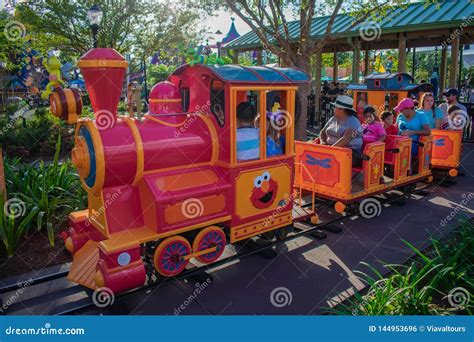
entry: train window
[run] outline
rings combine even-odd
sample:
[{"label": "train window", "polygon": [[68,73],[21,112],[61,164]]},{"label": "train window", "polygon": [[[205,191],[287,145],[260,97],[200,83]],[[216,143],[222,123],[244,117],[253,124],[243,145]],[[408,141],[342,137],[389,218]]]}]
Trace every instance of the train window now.
[{"label": "train window", "polygon": [[239,163],[252,160],[257,160],[262,157],[261,144],[262,138],[266,138],[262,134],[260,128],[265,119],[260,112],[261,111],[260,104],[261,104],[260,91],[238,91],[236,94],[236,101],[237,105],[236,112],[236,158]]},{"label": "train window", "polygon": [[223,127],[225,123],[225,112],[224,114],[225,106],[225,91],[224,86],[222,82],[217,80],[211,80],[210,99],[210,110],[216,119],[216,120],[220,127]]},{"label": "train window", "polygon": [[381,80],[374,80],[374,87],[380,87],[381,82],[379,81]]},{"label": "train window", "polygon": [[287,91],[268,91],[266,94],[266,114],[267,118],[266,123],[266,157],[268,158],[281,156],[289,152],[287,137],[289,139],[288,130],[293,121],[287,103]]},{"label": "train window", "polygon": [[390,93],[389,96],[389,100],[388,107],[387,109],[391,110],[397,106],[399,101],[399,98],[398,93]]},{"label": "train window", "polygon": [[289,140],[291,136],[290,132],[293,128],[293,113],[294,109],[289,108],[290,101],[288,91],[269,91],[262,90],[258,91],[236,91],[236,101],[237,105],[236,112],[236,153],[238,162],[242,162],[252,160],[272,158],[291,154],[291,148]]}]

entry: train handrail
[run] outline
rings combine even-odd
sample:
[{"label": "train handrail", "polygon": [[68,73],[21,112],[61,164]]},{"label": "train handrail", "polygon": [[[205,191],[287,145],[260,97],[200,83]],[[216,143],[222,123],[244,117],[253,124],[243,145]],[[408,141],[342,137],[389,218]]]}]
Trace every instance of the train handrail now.
[{"label": "train handrail", "polygon": [[[302,173],[304,169],[310,178],[312,185],[312,191],[311,189],[312,195],[312,205],[311,209],[315,214],[315,191],[316,193],[315,186],[315,181],[313,177],[310,173],[306,166],[303,163],[299,162],[295,162],[295,165],[298,165],[299,169],[299,179],[302,180]],[[299,187],[299,206],[302,207],[302,187],[301,182],[300,180]]]}]

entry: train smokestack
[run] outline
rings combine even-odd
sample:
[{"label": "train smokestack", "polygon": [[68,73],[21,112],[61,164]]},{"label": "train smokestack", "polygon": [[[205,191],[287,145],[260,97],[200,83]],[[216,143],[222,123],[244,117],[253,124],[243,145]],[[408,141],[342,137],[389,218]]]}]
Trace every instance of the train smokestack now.
[{"label": "train smokestack", "polygon": [[121,94],[124,78],[128,63],[123,56],[113,49],[105,48],[95,48],[90,50],[79,60],[78,65],[84,78],[96,121],[96,125],[100,128],[104,129],[113,127],[117,119],[117,109]]}]

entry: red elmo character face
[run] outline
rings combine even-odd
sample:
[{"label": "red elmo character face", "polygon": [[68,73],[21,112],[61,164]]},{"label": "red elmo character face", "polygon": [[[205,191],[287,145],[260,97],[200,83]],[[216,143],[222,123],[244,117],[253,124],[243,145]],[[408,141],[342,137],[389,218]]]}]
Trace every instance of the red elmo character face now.
[{"label": "red elmo character face", "polygon": [[251,194],[251,202],[256,208],[261,209],[267,208],[272,205],[275,199],[278,189],[278,185],[270,176],[269,172],[265,171],[261,176],[257,176],[254,180],[254,188]]}]

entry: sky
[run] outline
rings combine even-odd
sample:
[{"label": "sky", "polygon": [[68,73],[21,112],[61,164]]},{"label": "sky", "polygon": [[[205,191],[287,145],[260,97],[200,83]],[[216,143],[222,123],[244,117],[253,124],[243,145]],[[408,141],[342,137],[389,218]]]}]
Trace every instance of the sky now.
[{"label": "sky", "polygon": [[218,37],[220,41],[227,33],[231,25],[231,17],[235,18],[235,24],[236,28],[240,35],[242,35],[250,31],[250,27],[238,16],[228,11],[220,10],[215,15],[208,18],[203,24],[209,28],[209,32],[215,33],[219,29],[223,35],[219,36],[213,34],[209,34],[208,37],[210,37],[210,43],[214,43],[211,38],[217,39]]}]

